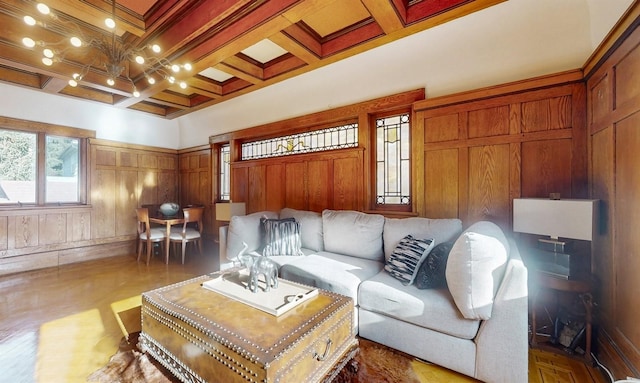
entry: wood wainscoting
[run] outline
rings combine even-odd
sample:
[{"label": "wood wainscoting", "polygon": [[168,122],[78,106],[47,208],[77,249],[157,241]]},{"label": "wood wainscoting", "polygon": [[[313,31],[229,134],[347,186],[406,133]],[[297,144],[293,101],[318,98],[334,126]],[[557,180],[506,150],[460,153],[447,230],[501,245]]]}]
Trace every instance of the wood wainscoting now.
[{"label": "wood wainscoting", "polygon": [[618,40],[611,39],[591,61],[592,70],[587,76],[588,111],[587,116],[590,145],[591,170],[591,197],[601,199],[601,224],[593,246],[592,269],[599,283],[597,290],[598,313],[601,324],[597,341],[602,361],[611,368],[617,380],[630,376],[640,378],[640,327],[638,323],[638,308],[640,288],[640,237],[638,233],[640,222],[640,94],[640,3],[636,4],[612,33]]},{"label": "wood wainscoting", "polygon": [[[0,210],[0,275],[50,267],[100,258],[135,253],[136,223],[135,208],[143,204],[154,204],[178,200],[178,155],[176,150],[164,149],[115,142],[91,138],[88,145],[87,190],[87,203],[83,205],[71,205],[32,207],[7,207]],[[32,122],[15,119],[16,124],[25,129]]]}]

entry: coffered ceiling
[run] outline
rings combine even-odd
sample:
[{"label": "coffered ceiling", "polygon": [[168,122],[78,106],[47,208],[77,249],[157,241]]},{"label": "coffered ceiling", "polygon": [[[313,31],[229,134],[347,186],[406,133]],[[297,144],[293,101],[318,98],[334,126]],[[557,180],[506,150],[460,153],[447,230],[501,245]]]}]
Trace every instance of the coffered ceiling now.
[{"label": "coffered ceiling", "polygon": [[[135,63],[128,63],[112,87],[107,84],[108,75],[95,63],[104,61],[96,52],[81,48],[48,66],[42,63],[42,47],[26,48],[21,41],[26,36],[49,42],[58,42],[64,39],[64,29],[76,25],[87,35],[104,35],[111,38],[111,32],[104,30],[104,19],[112,13],[112,2],[102,0],[44,0],[60,19],[46,21],[47,27],[26,25],[23,20],[24,15],[38,16],[35,1],[17,0],[3,0],[0,4],[0,23],[4,30],[0,37],[0,81],[62,96],[86,99],[172,119],[191,112],[270,85],[491,6],[504,0],[224,0],[116,0],[116,37],[120,42],[142,47],[156,42],[164,49],[159,55],[176,64],[192,63],[192,70],[175,73],[176,83],[161,79],[151,86],[144,73]],[[68,79],[90,63],[94,63],[76,88],[68,85]],[[134,98],[132,83],[141,94]],[[179,81],[187,84],[185,88],[178,86]]]}]

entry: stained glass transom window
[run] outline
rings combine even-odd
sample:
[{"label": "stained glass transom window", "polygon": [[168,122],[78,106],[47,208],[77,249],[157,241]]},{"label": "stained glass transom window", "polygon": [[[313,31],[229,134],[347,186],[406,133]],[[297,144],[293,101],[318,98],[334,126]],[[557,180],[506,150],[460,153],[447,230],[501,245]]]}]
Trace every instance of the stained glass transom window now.
[{"label": "stained glass transom window", "polygon": [[411,203],[410,192],[410,141],[409,137],[410,127],[409,113],[376,119],[376,204],[392,204],[407,205]]},{"label": "stained glass transom window", "polygon": [[241,159],[245,160],[284,156],[296,154],[358,147],[358,123],[349,124],[296,134],[256,141],[243,143]]}]

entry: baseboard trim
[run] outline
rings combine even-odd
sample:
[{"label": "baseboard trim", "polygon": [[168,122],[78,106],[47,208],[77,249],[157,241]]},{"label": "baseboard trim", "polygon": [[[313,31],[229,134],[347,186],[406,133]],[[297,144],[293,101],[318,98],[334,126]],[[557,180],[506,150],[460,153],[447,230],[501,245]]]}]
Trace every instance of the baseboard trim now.
[{"label": "baseboard trim", "polygon": [[600,329],[597,337],[598,351],[598,359],[609,370],[616,380],[625,378],[631,376],[640,376],[640,374],[627,359],[615,342],[604,329]]}]

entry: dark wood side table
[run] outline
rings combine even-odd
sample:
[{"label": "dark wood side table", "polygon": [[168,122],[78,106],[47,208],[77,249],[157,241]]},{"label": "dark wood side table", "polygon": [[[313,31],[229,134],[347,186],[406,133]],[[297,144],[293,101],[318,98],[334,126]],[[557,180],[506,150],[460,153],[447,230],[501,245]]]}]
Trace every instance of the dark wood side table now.
[{"label": "dark wood side table", "polygon": [[546,289],[561,292],[577,294],[580,298],[584,307],[585,313],[584,317],[585,325],[585,353],[584,357],[588,363],[592,363],[591,349],[592,335],[593,305],[591,290],[591,284],[588,277],[577,279],[568,279],[552,275],[539,270],[532,270],[532,278],[537,287],[533,297],[532,306],[532,327],[531,346],[540,348],[544,344],[537,341],[537,330],[536,313],[537,301],[541,290]]}]

